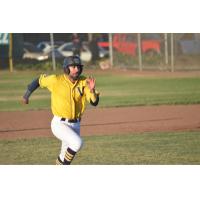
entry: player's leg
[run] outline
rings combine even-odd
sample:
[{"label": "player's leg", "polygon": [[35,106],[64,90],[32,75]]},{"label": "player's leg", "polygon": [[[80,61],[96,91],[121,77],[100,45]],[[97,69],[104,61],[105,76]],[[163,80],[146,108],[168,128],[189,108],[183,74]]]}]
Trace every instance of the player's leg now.
[{"label": "player's leg", "polygon": [[[70,148],[68,147],[70,146],[68,142],[64,141],[62,141],[60,154],[57,159],[56,162],[57,165],[70,164],[72,160],[70,162],[70,159],[73,159],[76,153],[77,152],[72,152],[74,151]],[[80,125],[78,128],[76,125],[76,129],[74,129],[76,133],[79,133],[80,131]],[[64,161],[65,159],[65,163]]]},{"label": "player's leg", "polygon": [[64,165],[64,159],[66,151],[66,150],[68,147],[68,143],[64,141],[61,141],[61,150],[59,155],[56,161],[56,165]]},{"label": "player's leg", "polygon": [[[76,132],[72,131],[73,130],[66,125],[59,128],[57,127],[54,131],[52,130],[55,136],[62,141],[61,150],[60,154],[57,159],[56,162],[56,164],[60,164],[60,165],[64,164],[65,165],[69,165],[72,161],[75,156],[75,155],[80,149],[82,145],[82,140],[79,135],[78,138]],[[64,133],[66,135],[64,135],[60,133]]]},{"label": "player's leg", "polygon": [[80,123],[71,124],[72,127],[69,126],[71,125],[66,123],[62,121],[61,121],[57,118],[54,117],[51,124],[52,131],[55,136],[62,141],[61,151],[59,156],[56,162],[58,164],[70,164],[73,159],[75,155],[80,149],[82,145],[82,140],[79,134],[80,130]]}]

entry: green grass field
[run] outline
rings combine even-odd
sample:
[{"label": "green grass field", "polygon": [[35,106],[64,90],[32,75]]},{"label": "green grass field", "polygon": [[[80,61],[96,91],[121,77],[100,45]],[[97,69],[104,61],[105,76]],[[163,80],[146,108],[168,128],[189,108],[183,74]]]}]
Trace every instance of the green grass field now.
[{"label": "green grass field", "polygon": [[[144,134],[135,133],[126,135],[100,136],[92,136],[84,137],[85,144],[83,148],[78,154],[72,164],[165,164],[200,164],[200,136],[199,132],[172,132],[168,133],[142,133]],[[175,104],[200,104],[200,77],[177,78],[141,77],[136,77],[125,75],[113,75],[109,73],[101,75],[94,72],[97,82],[97,88],[101,94],[100,107],[116,107],[125,106],[148,105]],[[58,155],[60,148],[60,143],[57,139],[53,138],[22,139],[10,140],[0,140],[0,164],[55,164],[55,160]],[[16,72],[12,73],[6,72],[0,72],[0,111],[5,111],[41,109],[50,109],[50,95],[48,91],[44,89],[38,89],[31,97],[31,103],[27,106],[22,106],[20,102],[21,98],[28,84],[41,73],[37,71],[30,72]]]},{"label": "green grass field", "polygon": [[[143,77],[135,77],[124,75],[113,75],[110,73],[101,75],[99,74],[95,74],[94,70],[94,75],[97,80],[97,89],[101,92],[101,97],[99,107],[113,107],[139,105],[150,105],[173,104],[196,104],[200,103],[200,77],[180,78],[173,78]],[[16,72],[12,74],[8,72],[0,72],[0,111],[4,111],[40,109],[46,109],[50,108],[50,93],[45,89],[38,89],[32,94],[31,99],[29,106],[22,106],[20,102],[21,98],[25,91],[27,86],[33,79],[35,77],[39,76],[40,72],[36,72]]]},{"label": "green grass field", "polygon": [[[83,165],[90,165],[94,164],[99,165],[103,164],[106,165],[117,165],[153,164],[200,164],[200,136],[199,132],[169,132],[167,133],[137,133],[124,135],[102,136],[90,136],[84,137],[84,144],[82,150],[77,155],[73,162],[74,165],[80,164]],[[60,143],[57,139],[53,138],[20,139],[14,140],[0,140],[0,147],[1,151],[0,156],[0,164],[50,164],[54,165],[58,154],[60,150]]]}]

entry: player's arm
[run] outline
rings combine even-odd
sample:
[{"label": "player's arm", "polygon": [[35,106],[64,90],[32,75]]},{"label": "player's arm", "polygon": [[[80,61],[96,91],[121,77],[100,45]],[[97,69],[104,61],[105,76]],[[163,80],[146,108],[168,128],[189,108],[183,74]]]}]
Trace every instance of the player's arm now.
[{"label": "player's arm", "polygon": [[99,94],[100,93],[96,92],[95,87],[95,79],[91,77],[90,76],[87,80],[87,84],[90,91],[90,104],[94,106],[97,106],[99,102]]},{"label": "player's arm", "polygon": [[23,102],[24,104],[28,104],[29,102],[29,98],[32,93],[39,87],[39,77],[35,79],[28,85],[28,86],[26,91],[23,97]]},{"label": "player's arm", "polygon": [[90,100],[90,104],[94,106],[97,106],[99,102],[99,93],[96,93],[95,89],[91,91],[92,94]]}]

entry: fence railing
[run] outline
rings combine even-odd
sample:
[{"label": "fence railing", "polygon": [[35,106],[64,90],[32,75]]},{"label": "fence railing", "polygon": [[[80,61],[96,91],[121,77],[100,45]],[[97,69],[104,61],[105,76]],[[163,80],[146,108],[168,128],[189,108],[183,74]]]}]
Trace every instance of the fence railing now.
[{"label": "fence railing", "polygon": [[38,69],[48,68],[54,70],[62,65],[64,57],[78,53],[85,64],[89,67],[94,67],[103,69],[112,68],[122,68],[138,70],[160,70],[165,71],[194,70],[200,70],[200,33],[111,33],[95,33],[86,34],[80,33],[76,34],[68,33],[28,33],[24,34],[16,33],[11,34],[5,33],[0,33],[0,69],[9,69],[11,72],[14,69],[25,69],[29,68]]}]

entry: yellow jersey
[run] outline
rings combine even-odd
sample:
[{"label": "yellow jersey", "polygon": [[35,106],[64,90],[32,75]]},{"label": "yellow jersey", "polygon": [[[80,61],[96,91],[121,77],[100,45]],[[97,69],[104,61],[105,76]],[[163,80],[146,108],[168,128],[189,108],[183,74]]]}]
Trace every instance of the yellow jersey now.
[{"label": "yellow jersey", "polygon": [[90,101],[94,102],[96,101],[99,94],[95,91],[95,93],[92,93],[87,85],[85,76],[80,76],[78,80],[74,83],[73,83],[69,80],[67,75],[63,74],[59,75],[50,75],[48,76],[44,74],[41,74],[39,80],[39,84],[41,88],[47,88],[51,93],[51,108],[53,115],[69,119],[75,119],[80,118],[84,111],[86,106],[86,99],[89,103]]}]

